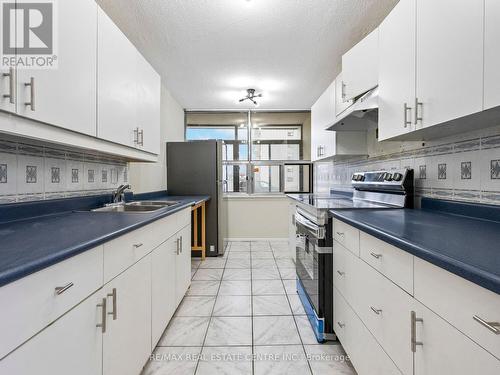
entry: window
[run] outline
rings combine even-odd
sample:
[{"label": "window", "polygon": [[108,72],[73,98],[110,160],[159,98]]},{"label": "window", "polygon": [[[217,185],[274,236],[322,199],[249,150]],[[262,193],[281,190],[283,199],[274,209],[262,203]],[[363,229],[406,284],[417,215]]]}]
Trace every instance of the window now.
[{"label": "window", "polygon": [[228,193],[273,193],[309,191],[311,171],[308,164],[302,162],[303,155],[309,155],[309,142],[304,140],[310,138],[310,112],[186,112],[186,140],[192,140],[215,139],[223,141],[223,169],[224,191]]}]

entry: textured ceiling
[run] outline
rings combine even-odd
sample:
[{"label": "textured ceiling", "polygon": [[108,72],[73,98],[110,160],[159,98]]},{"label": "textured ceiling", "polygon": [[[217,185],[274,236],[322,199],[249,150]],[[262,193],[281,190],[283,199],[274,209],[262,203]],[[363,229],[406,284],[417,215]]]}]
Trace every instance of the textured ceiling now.
[{"label": "textured ceiling", "polygon": [[381,22],[399,0],[138,0],[98,0],[98,2],[161,75],[168,89],[185,109],[234,109],[255,108],[250,102],[238,103],[238,99],[244,96],[247,88],[252,87],[263,93],[263,98],[259,99],[259,109],[308,109],[340,71],[341,56]]}]

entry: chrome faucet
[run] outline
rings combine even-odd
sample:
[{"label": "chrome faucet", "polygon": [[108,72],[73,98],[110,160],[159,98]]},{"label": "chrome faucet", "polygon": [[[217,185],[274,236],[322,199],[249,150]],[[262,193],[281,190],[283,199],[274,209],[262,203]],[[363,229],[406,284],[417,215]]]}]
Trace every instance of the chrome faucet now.
[{"label": "chrome faucet", "polygon": [[132,187],[128,184],[124,185],[120,185],[113,193],[113,203],[120,203],[124,201],[124,192],[126,189],[130,189]]}]

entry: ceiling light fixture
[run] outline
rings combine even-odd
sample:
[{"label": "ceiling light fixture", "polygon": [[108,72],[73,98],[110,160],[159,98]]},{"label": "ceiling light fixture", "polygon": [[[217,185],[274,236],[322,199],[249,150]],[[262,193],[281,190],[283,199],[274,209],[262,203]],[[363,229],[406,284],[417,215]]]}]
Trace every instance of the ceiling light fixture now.
[{"label": "ceiling light fixture", "polygon": [[255,94],[255,89],[249,88],[251,89],[247,89],[247,96],[239,100],[239,102],[243,102],[244,101],[249,100],[255,104],[253,105],[258,105],[257,101],[254,99],[257,98],[262,97],[262,94]]}]

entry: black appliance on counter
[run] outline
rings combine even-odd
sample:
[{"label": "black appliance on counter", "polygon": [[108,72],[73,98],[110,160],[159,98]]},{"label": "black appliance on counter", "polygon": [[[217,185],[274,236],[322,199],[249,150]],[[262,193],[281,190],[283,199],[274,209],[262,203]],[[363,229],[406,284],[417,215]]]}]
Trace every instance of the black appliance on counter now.
[{"label": "black appliance on counter", "polygon": [[291,194],[290,197],[298,201],[295,215],[296,237],[296,257],[297,291],[318,341],[336,340],[333,324],[333,243],[334,239],[332,218],[329,214],[329,210],[358,209],[367,209],[374,208],[378,209],[413,208],[413,170],[409,169],[402,170],[355,173],[352,177],[353,194],[341,192],[333,192],[329,195],[311,194]]}]

